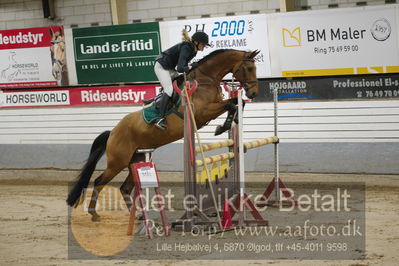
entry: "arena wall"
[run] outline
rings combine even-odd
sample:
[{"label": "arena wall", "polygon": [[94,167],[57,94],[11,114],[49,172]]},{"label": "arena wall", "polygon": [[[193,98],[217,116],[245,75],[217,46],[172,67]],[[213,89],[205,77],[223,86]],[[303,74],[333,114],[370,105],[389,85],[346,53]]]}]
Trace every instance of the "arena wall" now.
[{"label": "arena wall", "polygon": [[[279,103],[279,130],[281,158],[281,170],[297,172],[375,173],[399,173],[398,159],[399,155],[399,101],[393,100],[369,101],[283,102]],[[41,108],[5,109],[1,110],[0,133],[0,169],[29,168],[79,169],[86,160],[93,139],[104,130],[111,130],[122,117],[128,113],[139,109],[139,107],[123,106],[111,107]],[[273,102],[248,104],[244,113],[244,142],[273,135]],[[178,141],[156,150],[155,159],[159,170],[178,171],[183,170],[182,157],[182,141]],[[249,151],[246,157],[246,168],[250,171],[272,171],[272,145]],[[210,142],[225,139],[226,135],[214,137],[213,132],[217,124],[222,123],[224,115],[201,130],[202,142]],[[105,168],[104,159],[100,164],[100,168]]]}]

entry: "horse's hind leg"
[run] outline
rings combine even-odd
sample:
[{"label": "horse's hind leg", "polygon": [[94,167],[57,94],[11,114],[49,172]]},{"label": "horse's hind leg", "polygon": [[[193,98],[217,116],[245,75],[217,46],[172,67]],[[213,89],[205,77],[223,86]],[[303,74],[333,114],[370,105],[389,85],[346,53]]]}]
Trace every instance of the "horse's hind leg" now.
[{"label": "horse's hind leg", "polygon": [[[128,209],[130,211],[131,208],[133,203],[133,198],[132,200],[131,194],[135,184],[133,178],[132,174],[130,170],[130,164],[129,166],[129,173],[124,182],[121,186],[120,189],[122,195]],[[134,153],[130,162],[131,163],[145,162],[145,155],[140,153]]]},{"label": "horse's hind leg", "polygon": [[113,168],[107,167],[107,168],[99,177],[95,179],[93,191],[88,211],[92,216],[92,221],[99,221],[100,217],[97,213],[96,210],[96,205],[99,193],[100,193],[104,186],[112,180],[123,168],[119,167],[120,168]]},{"label": "horse's hind leg", "polygon": [[132,201],[131,193],[134,187],[134,182],[133,177],[129,168],[129,173],[122,185],[121,184],[120,191],[121,193],[126,205],[129,212],[132,206]]}]

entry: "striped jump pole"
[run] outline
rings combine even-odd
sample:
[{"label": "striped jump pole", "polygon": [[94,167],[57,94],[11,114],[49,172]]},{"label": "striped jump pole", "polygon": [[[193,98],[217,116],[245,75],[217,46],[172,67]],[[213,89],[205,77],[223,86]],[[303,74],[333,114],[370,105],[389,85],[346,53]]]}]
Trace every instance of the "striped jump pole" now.
[{"label": "striped jump pole", "polygon": [[[266,145],[269,144],[276,143],[280,142],[277,136],[272,136],[274,137],[270,137],[262,139],[252,141],[244,143],[244,153],[251,149]],[[214,155],[215,156],[206,157],[205,160],[206,164],[212,164],[212,163],[235,158],[235,154],[232,152],[227,152],[229,153],[225,153]],[[204,149],[204,151],[208,151],[230,146],[234,145],[234,141],[230,139],[228,140],[226,140],[226,141],[203,145]],[[197,167],[201,167],[205,165],[203,160],[196,160],[196,163]],[[196,150],[197,152],[197,148],[196,146]]]},{"label": "striped jump pole", "polygon": [[206,144],[204,144],[200,146],[196,146],[195,150],[197,154],[198,153],[202,151],[205,152],[222,148],[227,147],[234,145],[234,140],[232,139],[227,139],[227,140],[214,143]]},{"label": "striped jump pole", "polygon": [[244,144],[244,152],[247,152],[247,150],[262,146],[273,143],[276,144],[279,142],[279,139],[276,134],[275,136],[262,139],[257,139],[259,140],[252,141],[245,143]]},{"label": "striped jump pole", "polygon": [[198,167],[202,167],[206,165],[209,165],[213,163],[226,160],[235,158],[235,154],[232,152],[227,152],[229,153],[224,153],[208,157],[204,158],[204,160],[196,160],[196,166]]},{"label": "striped jump pole", "polygon": [[[276,136],[271,136],[273,137],[269,137],[262,139],[260,139],[244,143],[244,153],[251,149],[273,143],[278,143],[280,139]],[[232,139],[227,139],[227,140],[214,143],[206,144],[201,145],[203,151],[205,152],[213,150],[220,149],[225,147],[229,147],[234,145],[234,140]],[[197,145],[195,149],[196,153],[200,152],[200,147],[198,146]]]}]

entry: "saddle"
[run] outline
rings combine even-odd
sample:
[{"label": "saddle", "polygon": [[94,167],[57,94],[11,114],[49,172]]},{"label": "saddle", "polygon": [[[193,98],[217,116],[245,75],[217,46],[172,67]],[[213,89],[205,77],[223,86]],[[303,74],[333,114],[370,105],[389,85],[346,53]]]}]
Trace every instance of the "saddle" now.
[{"label": "saddle", "polygon": [[[150,124],[156,121],[159,116],[159,111],[160,100],[164,92],[162,88],[161,91],[156,97],[147,100],[143,100],[144,105],[142,113],[143,115],[144,121],[149,124]],[[175,114],[182,119],[184,119],[184,115],[182,113],[177,110],[181,102],[181,99],[179,94],[174,91],[173,90],[172,96],[169,101],[166,113],[166,115],[173,113]],[[181,75],[176,78],[172,80],[176,80],[179,88],[183,84],[184,80],[184,77],[185,76]]]}]

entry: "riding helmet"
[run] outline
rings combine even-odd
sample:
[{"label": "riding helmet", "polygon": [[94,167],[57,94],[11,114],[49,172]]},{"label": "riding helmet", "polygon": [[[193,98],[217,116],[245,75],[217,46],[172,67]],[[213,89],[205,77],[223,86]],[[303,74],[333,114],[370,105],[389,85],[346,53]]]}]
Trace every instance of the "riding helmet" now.
[{"label": "riding helmet", "polygon": [[193,34],[191,39],[193,40],[191,41],[196,41],[200,43],[207,45],[205,46],[210,46],[209,42],[209,38],[207,34],[204,32],[198,31],[200,32],[197,32]]}]

